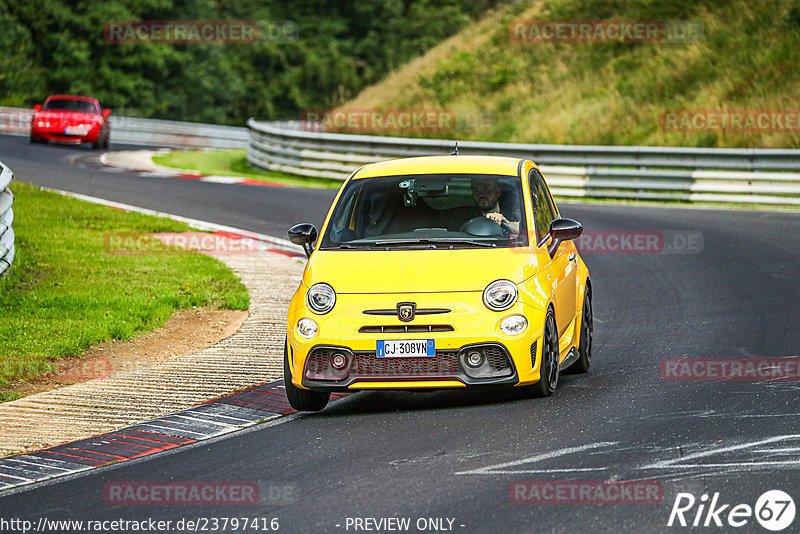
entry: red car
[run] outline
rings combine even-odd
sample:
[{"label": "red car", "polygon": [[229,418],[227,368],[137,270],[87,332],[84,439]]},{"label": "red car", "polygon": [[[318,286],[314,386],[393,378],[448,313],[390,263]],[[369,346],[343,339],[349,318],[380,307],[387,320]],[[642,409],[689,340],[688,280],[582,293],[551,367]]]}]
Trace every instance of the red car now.
[{"label": "red car", "polygon": [[72,143],[91,142],[93,148],[108,148],[109,144],[110,128],[109,122],[110,110],[102,109],[97,99],[88,97],[68,95],[54,95],[47,98],[43,106],[36,105],[34,115],[32,119],[30,139],[32,143],[51,141]]}]

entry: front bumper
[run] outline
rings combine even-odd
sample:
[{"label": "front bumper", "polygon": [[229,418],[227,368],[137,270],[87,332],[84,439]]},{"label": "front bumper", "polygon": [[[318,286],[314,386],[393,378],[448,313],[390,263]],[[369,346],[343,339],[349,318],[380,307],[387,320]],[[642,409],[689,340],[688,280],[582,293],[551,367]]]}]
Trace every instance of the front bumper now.
[{"label": "front bumper", "polygon": [[[302,378],[302,385],[309,389],[324,391],[346,391],[352,389],[406,389],[462,387],[466,386],[516,384],[518,379],[514,363],[505,346],[491,342],[466,345],[458,350],[438,350],[434,356],[424,357],[378,357],[375,351],[353,351],[344,346],[320,345],[313,347],[305,361]],[[477,352],[484,355],[484,362],[480,368],[472,368],[466,362],[466,354]],[[331,364],[331,357],[336,354],[344,355],[347,362],[344,369],[336,371]]]},{"label": "front bumper", "polygon": [[64,128],[59,128],[33,127],[31,135],[37,139],[65,143],[96,142],[101,132],[101,128],[93,128],[86,133],[78,135],[70,134],[65,134]]},{"label": "front bumper", "polygon": [[[288,354],[293,384],[301,388],[322,391],[348,391],[366,389],[432,389],[498,385],[526,385],[538,382],[540,374],[535,348],[542,334],[544,314],[538,307],[527,304],[522,299],[505,312],[492,312],[484,306],[480,292],[442,294],[339,295],[335,309],[327,315],[314,315],[305,307],[302,289],[290,305],[288,321]],[[380,340],[420,340],[434,339],[436,351],[434,355],[426,357],[377,357],[377,345]],[[395,316],[369,314],[364,310],[391,309],[397,302],[414,301],[418,310],[446,310],[446,313],[419,315],[409,322],[402,322]],[[496,362],[489,376],[476,376],[468,370],[463,356],[474,347],[491,349],[485,359]],[[508,336],[500,330],[501,321],[509,315],[524,315],[529,323],[527,329],[518,335]],[[318,323],[318,334],[311,339],[304,339],[296,330],[297,321],[305,316]],[[340,372],[331,374],[330,358],[337,351],[346,357],[347,364]]]}]

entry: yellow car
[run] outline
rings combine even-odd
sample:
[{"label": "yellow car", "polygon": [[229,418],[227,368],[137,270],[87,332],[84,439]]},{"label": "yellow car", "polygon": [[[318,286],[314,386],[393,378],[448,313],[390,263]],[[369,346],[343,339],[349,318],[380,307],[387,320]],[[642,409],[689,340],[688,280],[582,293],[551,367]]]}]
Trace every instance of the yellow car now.
[{"label": "yellow car", "polygon": [[331,392],[457,388],[508,385],[526,387],[533,396],[549,396],[557,387],[560,371],[587,372],[591,359],[593,329],[590,276],[572,241],[583,233],[581,223],[561,217],[537,165],[525,159],[456,155],[392,160],[366,165],[354,172],[342,186],[323,224],[319,240],[313,224],[298,224],[289,231],[290,241],[303,246],[309,258],[301,284],[290,302],[284,361],[285,389],[290,404],[299,411],[319,411],[327,405]]}]

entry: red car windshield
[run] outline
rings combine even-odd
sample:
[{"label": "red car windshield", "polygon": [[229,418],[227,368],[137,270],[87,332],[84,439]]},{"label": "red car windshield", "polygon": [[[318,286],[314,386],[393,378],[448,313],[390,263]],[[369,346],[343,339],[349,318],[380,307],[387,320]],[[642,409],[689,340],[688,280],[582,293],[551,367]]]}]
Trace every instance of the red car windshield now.
[{"label": "red car windshield", "polygon": [[46,111],[62,111],[79,112],[96,114],[98,113],[97,108],[93,102],[78,100],[58,99],[54,99],[46,102],[43,108]]}]

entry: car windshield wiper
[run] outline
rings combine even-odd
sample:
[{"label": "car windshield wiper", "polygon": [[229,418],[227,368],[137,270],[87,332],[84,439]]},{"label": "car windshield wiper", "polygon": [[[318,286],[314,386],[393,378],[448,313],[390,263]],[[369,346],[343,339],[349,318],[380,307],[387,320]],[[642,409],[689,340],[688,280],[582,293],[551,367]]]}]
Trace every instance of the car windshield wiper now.
[{"label": "car windshield wiper", "polygon": [[375,246],[408,245],[426,244],[441,245],[469,245],[493,248],[497,246],[496,243],[462,238],[446,238],[422,237],[420,238],[375,240]]},{"label": "car windshield wiper", "polygon": [[377,244],[374,242],[366,242],[356,243],[346,242],[344,243],[340,243],[339,246],[340,249],[352,249],[369,248],[373,248]]}]

